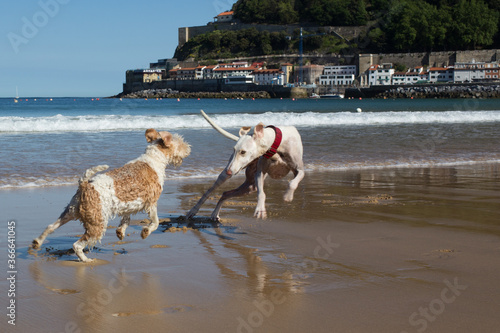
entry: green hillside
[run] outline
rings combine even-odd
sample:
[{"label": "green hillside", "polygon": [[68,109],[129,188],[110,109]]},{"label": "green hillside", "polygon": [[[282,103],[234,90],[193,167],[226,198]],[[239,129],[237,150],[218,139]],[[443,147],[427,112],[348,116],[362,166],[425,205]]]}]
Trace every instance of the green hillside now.
[{"label": "green hillside", "polygon": [[[412,52],[479,49],[484,48],[500,48],[500,0],[485,1],[479,0],[238,0],[233,6],[235,18],[243,23],[280,24],[299,24],[307,30],[307,26],[368,26],[367,33],[352,41],[348,45],[343,41],[331,35],[316,36],[304,39],[304,52],[338,53],[348,49],[349,53],[356,52]],[[292,38],[283,33],[258,32],[255,28],[237,31],[218,30],[192,39],[176,52],[176,56],[181,59],[190,56],[200,59],[209,59],[233,56],[249,56],[298,52],[297,31]],[[311,34],[321,34],[323,31],[307,31]]]},{"label": "green hillside", "polygon": [[[209,33],[200,35],[190,39],[183,47],[177,50],[174,57],[181,60],[188,58],[194,58],[198,60],[207,60],[211,59],[254,56],[278,54],[299,53],[299,39],[300,29],[298,29],[290,36],[285,32],[272,32],[264,31],[260,32],[255,28],[251,28],[235,31],[223,30],[219,30]],[[304,39],[303,49],[305,52],[338,53],[350,46],[345,41],[332,35],[321,35]],[[309,32],[305,30],[306,35]]]}]

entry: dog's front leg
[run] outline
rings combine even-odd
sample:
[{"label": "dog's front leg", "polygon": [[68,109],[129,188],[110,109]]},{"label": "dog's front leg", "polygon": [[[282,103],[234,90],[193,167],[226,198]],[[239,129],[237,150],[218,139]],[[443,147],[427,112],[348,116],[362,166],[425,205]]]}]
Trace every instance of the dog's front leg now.
[{"label": "dog's front leg", "polygon": [[218,177],[218,178],[214,184],[205,192],[196,205],[186,214],[186,218],[189,219],[196,215],[203,204],[208,198],[213,191],[215,190],[224,183],[227,179],[231,177],[231,176],[227,174],[226,169],[224,169]]},{"label": "dog's front leg", "polygon": [[155,205],[149,209],[148,214],[152,221],[148,226],[143,227],[141,234],[142,239],[146,238],[159,227],[159,220],[157,214],[157,206]]},{"label": "dog's front leg", "polygon": [[214,210],[212,213],[211,218],[212,221],[220,221],[219,213],[223,203],[230,198],[243,196],[255,191],[256,190],[254,184],[254,178],[250,181],[247,179],[241,186],[236,189],[229,191],[224,192],[221,197]]},{"label": "dog's front leg", "polygon": [[304,173],[303,169],[299,169],[297,170],[293,170],[295,177],[289,182],[287,191],[285,192],[284,196],[284,200],[285,202],[289,202],[293,201],[294,193],[298,186],[300,182],[304,177]]},{"label": "dog's front leg", "polygon": [[265,219],[267,218],[267,214],[266,210],[265,205],[266,196],[264,190],[264,184],[265,174],[262,169],[263,169],[260,160],[259,163],[257,171],[255,177],[255,183],[257,190],[257,204],[256,209],[254,215],[254,217],[258,218]]}]

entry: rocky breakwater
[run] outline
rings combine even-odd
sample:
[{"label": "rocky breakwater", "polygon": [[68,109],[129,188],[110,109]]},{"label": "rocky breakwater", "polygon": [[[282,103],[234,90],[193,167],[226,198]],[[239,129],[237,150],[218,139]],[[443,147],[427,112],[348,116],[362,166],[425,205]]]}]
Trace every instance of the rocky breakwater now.
[{"label": "rocky breakwater", "polygon": [[496,85],[441,85],[409,86],[403,86],[390,89],[380,93],[375,97],[380,98],[500,98],[500,84]]},{"label": "rocky breakwater", "polygon": [[247,99],[256,98],[269,98],[271,97],[269,93],[264,91],[248,92],[180,92],[175,90],[169,89],[150,89],[124,94],[122,93],[112,97],[117,98],[129,98],[133,99],[146,98],[183,98],[228,98],[226,99],[239,98]]}]

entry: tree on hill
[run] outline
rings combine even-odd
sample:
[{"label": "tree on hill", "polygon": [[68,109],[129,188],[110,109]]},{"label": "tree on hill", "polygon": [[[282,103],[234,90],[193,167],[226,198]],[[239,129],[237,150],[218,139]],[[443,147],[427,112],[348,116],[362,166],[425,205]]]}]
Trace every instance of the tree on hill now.
[{"label": "tree on hill", "polygon": [[354,25],[362,25],[366,24],[368,16],[364,0],[239,0],[234,5],[235,17],[245,23],[289,24],[296,23],[313,23],[321,25],[345,26]]},{"label": "tree on hill", "polygon": [[[368,32],[358,40],[347,45],[345,41],[330,35],[310,37],[304,39],[304,52],[337,53],[349,49],[349,53],[362,52],[411,52],[472,49],[488,47],[500,47],[500,0],[485,1],[481,0],[238,0],[233,6],[236,18],[246,23],[277,24],[302,24],[306,26],[336,26],[369,25]],[[218,30],[192,38],[184,45],[176,51],[175,57],[182,59],[193,56],[199,60],[247,56],[255,56],[298,52],[298,28],[293,39],[284,32],[260,32],[254,28],[235,31]],[[311,35],[321,31],[310,31]]]},{"label": "tree on hill", "polygon": [[460,0],[458,4],[454,7],[452,12],[453,18],[453,22],[450,28],[450,36],[452,43],[462,49],[475,49],[479,46],[488,46],[493,44],[495,35],[498,31],[499,16],[499,12],[490,9],[487,4],[480,0]]},{"label": "tree on hill", "polygon": [[370,48],[375,51],[385,51],[385,47],[392,51],[423,51],[479,48],[492,46],[500,48],[500,35],[499,31],[500,17],[500,0],[491,0],[486,3],[482,0],[238,0],[234,5],[235,17],[245,23],[280,24],[297,24],[325,26],[344,26],[365,25],[369,23],[373,27],[366,37],[373,38]]}]

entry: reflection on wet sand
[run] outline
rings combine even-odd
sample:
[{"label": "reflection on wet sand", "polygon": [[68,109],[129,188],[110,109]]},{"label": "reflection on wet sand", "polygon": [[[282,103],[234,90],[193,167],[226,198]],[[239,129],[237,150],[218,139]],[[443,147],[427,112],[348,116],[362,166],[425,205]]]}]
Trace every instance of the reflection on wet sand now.
[{"label": "reflection on wet sand", "polygon": [[[168,281],[158,268],[142,271],[131,268],[116,270],[119,260],[114,257],[112,262],[101,260],[89,264],[65,259],[54,260],[49,251],[49,260],[38,260],[30,264],[29,269],[32,279],[50,293],[57,295],[59,303],[64,305],[58,313],[58,318],[66,318],[67,322],[61,327],[70,327],[84,331],[104,331],[117,325],[117,318],[123,319],[135,317],[154,316],[158,318],[152,326],[161,324],[163,328],[168,327],[166,323],[167,317],[174,314],[182,316],[189,312],[198,311],[204,306],[188,302],[170,303],[168,295],[172,293]],[[236,308],[243,299],[250,303],[255,299],[284,300],[291,294],[297,295],[301,277],[288,272],[276,273],[278,267],[268,268],[275,263],[263,261],[258,249],[244,245],[240,245],[234,236],[238,235],[236,227],[230,226],[213,227],[206,223],[199,223],[186,232],[185,223],[168,221],[164,219],[162,225],[165,231],[175,227],[185,233],[177,233],[176,237],[187,238],[193,248],[202,245],[204,260],[217,269],[219,273],[215,275],[222,291],[215,296],[211,295],[213,303],[232,302]],[[121,322],[119,326],[128,331],[127,324]],[[195,271],[199,275],[197,279],[203,276],[204,271]],[[164,255],[159,252],[154,253],[159,256]],[[133,255],[132,250],[126,257]],[[141,258],[134,258],[135,263]]]},{"label": "reflection on wet sand", "polygon": [[[499,242],[498,207],[500,175],[498,166],[487,165],[459,168],[383,170],[315,173],[306,177],[293,203],[285,205],[279,195],[286,184],[270,181],[266,190],[273,215],[265,222],[252,219],[253,211],[244,209],[253,198],[244,198],[227,205],[222,224],[215,225],[200,217],[192,225],[169,216],[147,242],[136,241],[133,230],[140,230],[140,221],[135,221],[126,251],[118,251],[111,245],[118,245],[111,232],[99,250],[100,265],[78,263],[64,248],[71,247],[73,234],[81,232],[77,227],[68,230],[68,237],[54,237],[37,256],[20,249],[20,264],[26,274],[21,275],[19,303],[24,311],[18,327],[20,332],[42,331],[61,332],[140,332],[144,331],[193,332],[386,332],[417,331],[408,319],[420,308],[435,304],[447,282],[469,286],[453,304],[447,304],[438,320],[428,322],[429,332],[465,332],[471,324],[479,331],[494,331],[499,325],[493,304],[500,298],[500,290],[497,286]],[[190,197],[206,186],[179,180],[177,201],[182,203],[176,212],[164,211],[177,216],[191,208]],[[19,239],[19,244],[29,244],[31,234]],[[208,203],[202,215],[208,215],[213,207]],[[45,189],[43,195],[50,195],[52,189]],[[472,310],[478,317],[466,316]]]}]

